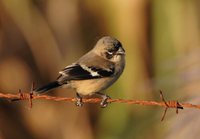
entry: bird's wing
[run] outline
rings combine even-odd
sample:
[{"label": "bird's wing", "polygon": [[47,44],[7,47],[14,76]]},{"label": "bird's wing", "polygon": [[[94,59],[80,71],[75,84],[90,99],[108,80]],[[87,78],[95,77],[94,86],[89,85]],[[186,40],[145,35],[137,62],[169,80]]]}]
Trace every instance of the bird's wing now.
[{"label": "bird's wing", "polygon": [[77,80],[94,79],[99,78],[108,77],[113,75],[115,71],[114,67],[112,67],[105,69],[100,68],[96,67],[92,67],[92,66],[87,67],[86,65],[77,64],[74,64],[70,65],[66,67],[58,73],[61,75],[58,77],[59,79],[64,78],[64,80]]}]

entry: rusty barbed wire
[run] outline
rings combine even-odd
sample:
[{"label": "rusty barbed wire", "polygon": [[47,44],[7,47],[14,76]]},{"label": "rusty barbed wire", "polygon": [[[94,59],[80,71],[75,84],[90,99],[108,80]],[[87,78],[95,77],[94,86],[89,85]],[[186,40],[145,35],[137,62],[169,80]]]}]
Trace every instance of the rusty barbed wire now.
[{"label": "rusty barbed wire", "polygon": [[[178,114],[178,110],[180,109],[189,108],[200,109],[200,105],[196,105],[189,103],[181,103],[175,100],[166,101],[164,98],[162,91],[160,91],[160,97],[161,101],[142,100],[123,99],[115,99],[109,98],[107,101],[107,102],[112,103],[121,103],[132,104],[150,106],[158,106],[163,107],[165,108],[161,121],[163,121],[165,117],[166,113],[169,108],[173,108],[176,109],[176,113]],[[1,93],[0,91],[0,98],[3,98],[12,101],[17,101],[28,100],[29,102],[29,107],[32,108],[32,100],[37,99],[42,99],[56,101],[72,102],[76,102],[78,100],[75,98],[65,97],[61,97],[45,95],[37,95],[33,94],[33,91],[34,85],[33,83],[31,91],[28,93],[22,93],[20,89],[19,92],[15,94],[7,93]],[[98,98],[83,98],[82,102],[83,101],[85,103],[100,103],[102,99]]]}]

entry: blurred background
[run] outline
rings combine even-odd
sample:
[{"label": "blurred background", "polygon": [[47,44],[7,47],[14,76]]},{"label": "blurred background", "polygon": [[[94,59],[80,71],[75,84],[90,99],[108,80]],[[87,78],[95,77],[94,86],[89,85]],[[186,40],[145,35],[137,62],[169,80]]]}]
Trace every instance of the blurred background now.
[{"label": "blurred background", "polygon": [[[103,36],[108,35],[118,38],[122,43],[126,51],[126,67],[124,73],[116,83],[105,92],[113,98],[118,98],[140,100],[155,100],[159,101],[159,89],[163,90],[166,99],[183,101],[195,104],[200,104],[200,13],[200,1],[196,0],[103,0],[99,1],[83,0],[22,0],[18,1],[14,0],[0,0],[0,92],[11,93],[17,93],[19,88],[25,92],[29,91],[33,80],[39,86],[43,85],[55,79],[58,75],[58,71],[67,65],[72,63],[94,46],[97,40]],[[34,106],[29,110],[27,101],[11,103],[0,98],[0,139],[72,139],[161,139],[186,139],[190,138],[195,139],[199,138],[200,120],[200,114],[198,110],[187,109],[179,111],[179,115],[175,115],[175,110],[169,110],[164,121],[160,122],[163,111],[163,108],[151,106],[143,106],[113,103],[104,109],[101,109],[98,104],[87,104],[81,108],[77,107],[72,103],[56,102],[44,100],[34,100]],[[49,95],[71,97],[75,95],[73,89],[59,89],[48,93]]]}]

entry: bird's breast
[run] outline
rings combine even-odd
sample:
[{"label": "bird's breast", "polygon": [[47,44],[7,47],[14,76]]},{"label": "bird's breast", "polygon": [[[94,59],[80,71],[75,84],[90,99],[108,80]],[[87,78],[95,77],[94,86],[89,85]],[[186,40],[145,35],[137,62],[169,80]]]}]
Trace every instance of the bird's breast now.
[{"label": "bird's breast", "polygon": [[86,80],[78,80],[70,81],[70,86],[76,90],[76,92],[82,95],[91,95],[97,92],[100,92],[107,88],[115,81],[114,78],[109,78],[105,77],[107,78],[94,79]]}]

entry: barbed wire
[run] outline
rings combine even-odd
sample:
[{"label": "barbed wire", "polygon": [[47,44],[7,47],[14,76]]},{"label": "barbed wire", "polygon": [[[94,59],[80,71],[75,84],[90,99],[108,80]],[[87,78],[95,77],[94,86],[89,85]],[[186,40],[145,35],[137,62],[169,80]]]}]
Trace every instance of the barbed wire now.
[{"label": "barbed wire", "polygon": [[[160,97],[161,101],[140,100],[124,99],[114,99],[110,98],[106,101],[109,103],[120,103],[133,104],[149,106],[158,106],[163,107],[165,108],[161,121],[163,121],[165,117],[167,110],[170,108],[176,109],[176,113],[178,114],[178,110],[180,109],[189,108],[200,109],[200,105],[196,105],[189,103],[181,103],[175,100],[172,100],[166,101],[163,95],[162,91],[160,91]],[[0,91],[0,98],[6,99],[11,101],[15,101],[28,100],[29,102],[29,106],[31,109],[33,105],[32,101],[35,99],[42,99],[56,101],[72,102],[76,102],[77,100],[77,98],[64,97],[53,96],[45,95],[39,95],[33,94],[33,84],[31,91],[28,93],[22,93],[20,89],[19,92],[14,94],[8,93],[1,93]],[[103,100],[99,98],[83,98],[82,101],[84,103],[99,103]]]}]

